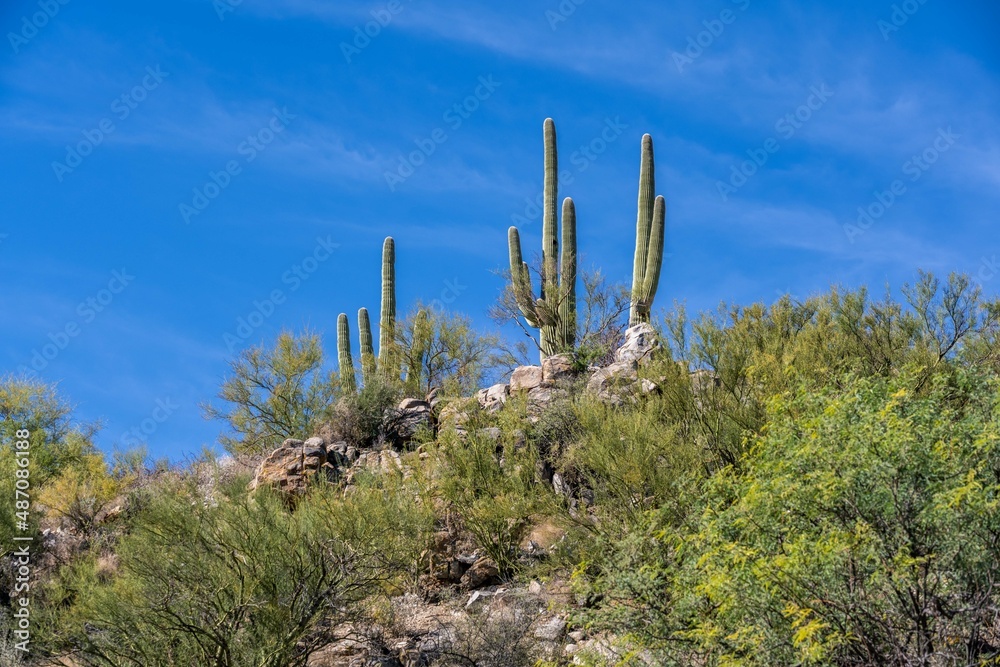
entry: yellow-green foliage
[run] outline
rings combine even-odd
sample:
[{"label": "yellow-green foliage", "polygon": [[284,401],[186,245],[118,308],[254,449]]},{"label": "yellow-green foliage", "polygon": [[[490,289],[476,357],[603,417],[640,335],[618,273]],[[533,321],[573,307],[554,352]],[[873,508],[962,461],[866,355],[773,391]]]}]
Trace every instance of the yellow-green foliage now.
[{"label": "yellow-green foliage", "polygon": [[114,477],[109,470],[102,454],[96,451],[81,455],[79,460],[63,468],[57,476],[42,487],[37,495],[37,500],[46,510],[49,516],[55,518],[66,518],[77,528],[83,530],[89,527],[99,512],[107,506],[132,480],[128,477]]},{"label": "yellow-green foliage", "polygon": [[323,352],[319,336],[308,331],[298,335],[282,331],[271,348],[262,345],[244,350],[231,363],[231,374],[224,382],[219,394],[224,406],[204,405],[206,416],[225,421],[232,432],[219,437],[222,444],[231,452],[259,454],[289,437],[307,437],[325,415],[338,391],[334,374],[322,372]]},{"label": "yellow-green foliage", "polygon": [[745,457],[741,471],[731,467],[712,477],[700,501],[701,511],[680,524],[651,513],[643,537],[624,544],[601,586],[611,592],[603,621],[626,628],[661,656],[662,664],[682,665],[701,655],[707,664],[759,666],[779,664],[860,665],[931,664],[932,656],[957,664],[976,664],[994,654],[980,639],[993,622],[1000,596],[991,584],[1000,574],[1000,421],[1000,383],[992,376],[961,371],[927,376],[917,367],[892,379],[841,377],[821,392],[804,386],[769,402],[767,429]]}]

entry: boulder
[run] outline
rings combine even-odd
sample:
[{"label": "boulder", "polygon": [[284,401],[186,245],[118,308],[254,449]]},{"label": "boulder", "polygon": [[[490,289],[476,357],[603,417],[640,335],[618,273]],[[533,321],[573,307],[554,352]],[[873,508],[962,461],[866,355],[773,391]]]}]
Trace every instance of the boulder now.
[{"label": "boulder", "polygon": [[542,385],[543,379],[543,370],[541,366],[520,366],[513,371],[510,382],[510,393],[524,392],[528,392]]},{"label": "boulder", "polygon": [[488,412],[495,412],[501,409],[508,399],[510,394],[511,386],[507,384],[497,384],[485,389],[480,390],[476,395],[476,399],[482,409]]},{"label": "boulder", "polygon": [[588,381],[587,390],[599,399],[618,406],[635,395],[635,386],[638,381],[636,362],[629,362],[616,362],[604,368],[597,370]]},{"label": "boulder", "polygon": [[500,572],[495,562],[487,557],[482,557],[475,561],[464,574],[461,579],[462,586],[468,590],[472,590],[499,583],[500,579]]},{"label": "boulder", "polygon": [[556,642],[563,638],[565,633],[567,624],[565,620],[557,616],[545,621],[539,623],[535,629],[534,636],[541,641]]},{"label": "boulder", "polygon": [[430,403],[421,399],[407,398],[401,401],[392,415],[386,415],[390,426],[389,431],[395,444],[402,446],[407,444],[413,440],[417,432],[422,428],[429,428],[433,427],[432,409]]},{"label": "boulder", "polygon": [[615,361],[619,363],[626,363],[643,364],[650,360],[655,352],[661,348],[657,333],[649,323],[640,323],[626,329],[624,343],[615,353]]},{"label": "boulder", "polygon": [[529,403],[529,407],[536,410],[548,406],[556,397],[556,390],[549,387],[541,386],[529,391],[527,395]]},{"label": "boulder", "polygon": [[248,488],[253,491],[263,486],[271,486],[287,496],[293,497],[304,494],[309,483],[315,477],[330,479],[336,475],[336,468],[328,461],[326,443],[322,437],[313,437],[305,441],[294,439],[287,439],[265,459],[260,463]]},{"label": "boulder", "polygon": [[552,386],[564,380],[572,378],[575,374],[573,359],[572,355],[568,354],[560,354],[547,357],[542,361],[542,384],[545,386]]}]

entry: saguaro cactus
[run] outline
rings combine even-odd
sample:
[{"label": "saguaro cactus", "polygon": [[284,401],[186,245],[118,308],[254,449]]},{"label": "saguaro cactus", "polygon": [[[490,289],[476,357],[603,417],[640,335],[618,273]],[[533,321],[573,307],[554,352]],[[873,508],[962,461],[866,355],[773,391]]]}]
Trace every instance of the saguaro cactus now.
[{"label": "saguaro cactus", "polygon": [[358,322],[360,345],[362,374],[363,382],[367,385],[373,381],[377,368],[377,364],[374,350],[370,319],[367,308],[360,308],[358,312]]},{"label": "saguaro cactus", "polygon": [[399,376],[399,366],[397,358],[394,352],[395,342],[396,307],[395,284],[395,252],[394,241],[392,237],[387,237],[384,242],[382,264],[382,292],[378,365],[388,379]]},{"label": "saguaro cactus", "polygon": [[655,196],[655,175],[653,145],[652,137],[647,133],[642,139],[636,242],[633,271],[633,281],[629,320],[630,326],[649,321],[651,308],[657,289],[662,266],[665,231],[665,221],[666,209],[664,196]]},{"label": "saguaro cactus", "polygon": [[544,140],[544,169],[542,251],[542,273],[539,299],[534,299],[528,266],[523,260],[518,229],[513,226],[509,228],[508,237],[512,283],[518,306],[529,325],[540,329],[541,358],[564,352],[571,351],[575,345],[577,325],[576,300],[576,260],[577,252],[575,207],[571,198],[564,199],[562,214],[562,253],[559,257],[559,241],[557,237],[558,161],[554,120],[545,119],[543,128]]},{"label": "saguaro cactus", "polygon": [[357,390],[355,370],[351,353],[351,347],[348,318],[345,313],[341,313],[338,318],[338,356],[339,370],[342,388],[345,393],[354,394]]},{"label": "saguaro cactus", "polygon": [[408,362],[406,370],[407,385],[419,390],[419,384],[423,375],[424,365],[433,336],[432,323],[426,309],[420,309],[415,316],[412,326],[411,348],[408,355]]}]

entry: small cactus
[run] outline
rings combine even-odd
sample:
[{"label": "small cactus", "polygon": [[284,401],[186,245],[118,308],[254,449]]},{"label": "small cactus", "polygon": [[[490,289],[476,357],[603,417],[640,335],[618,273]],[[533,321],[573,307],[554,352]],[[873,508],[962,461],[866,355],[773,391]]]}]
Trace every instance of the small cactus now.
[{"label": "small cactus", "polygon": [[347,394],[354,394],[357,390],[355,370],[351,353],[351,348],[348,318],[346,314],[341,313],[338,318],[338,358],[340,379],[343,392]]},{"label": "small cactus", "polygon": [[661,271],[664,245],[666,205],[664,197],[655,195],[655,169],[652,137],[647,133],[642,139],[636,242],[633,270],[633,280],[629,324],[633,326],[642,322],[649,322],[651,309],[657,289]]},{"label": "small cactus", "polygon": [[577,255],[575,207],[571,198],[566,198],[563,203],[562,252],[560,256],[557,234],[558,165],[555,124],[551,118],[544,121],[544,169],[541,296],[534,299],[528,266],[523,260],[518,229],[512,226],[508,230],[509,257],[513,290],[518,306],[529,325],[540,329],[540,345],[542,358],[573,350],[575,345],[577,326],[576,297],[576,259]]}]

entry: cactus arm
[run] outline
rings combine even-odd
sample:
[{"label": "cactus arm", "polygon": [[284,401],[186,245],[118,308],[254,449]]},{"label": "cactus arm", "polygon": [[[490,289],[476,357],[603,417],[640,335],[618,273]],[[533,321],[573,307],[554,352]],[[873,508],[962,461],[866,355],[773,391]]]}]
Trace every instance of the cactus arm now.
[{"label": "cactus arm", "polygon": [[358,320],[361,360],[363,382],[367,385],[373,381],[377,368],[377,364],[374,352],[372,332],[369,314],[367,308],[361,308],[358,312]]},{"label": "cactus arm", "polygon": [[562,224],[562,252],[560,263],[559,337],[561,346],[566,350],[571,350],[575,347],[577,322],[576,299],[577,264],[576,216],[574,201],[568,197],[563,201]]},{"label": "cactus arm", "polygon": [[657,289],[661,271],[665,237],[665,228],[666,206],[664,197],[658,196],[655,201],[647,263],[644,274],[644,279],[641,292],[641,303],[642,311],[648,319]]},{"label": "cactus arm", "polygon": [[516,227],[511,226],[508,231],[508,236],[510,267],[511,276],[514,294],[519,308],[530,326],[538,328],[538,314],[535,308],[535,304],[532,294],[530,275],[527,264],[523,261],[519,234]]},{"label": "cactus arm", "polygon": [[338,318],[338,355],[339,373],[343,392],[349,394],[354,394],[357,390],[355,370],[351,353],[350,335],[348,319],[346,313],[341,313]]}]

